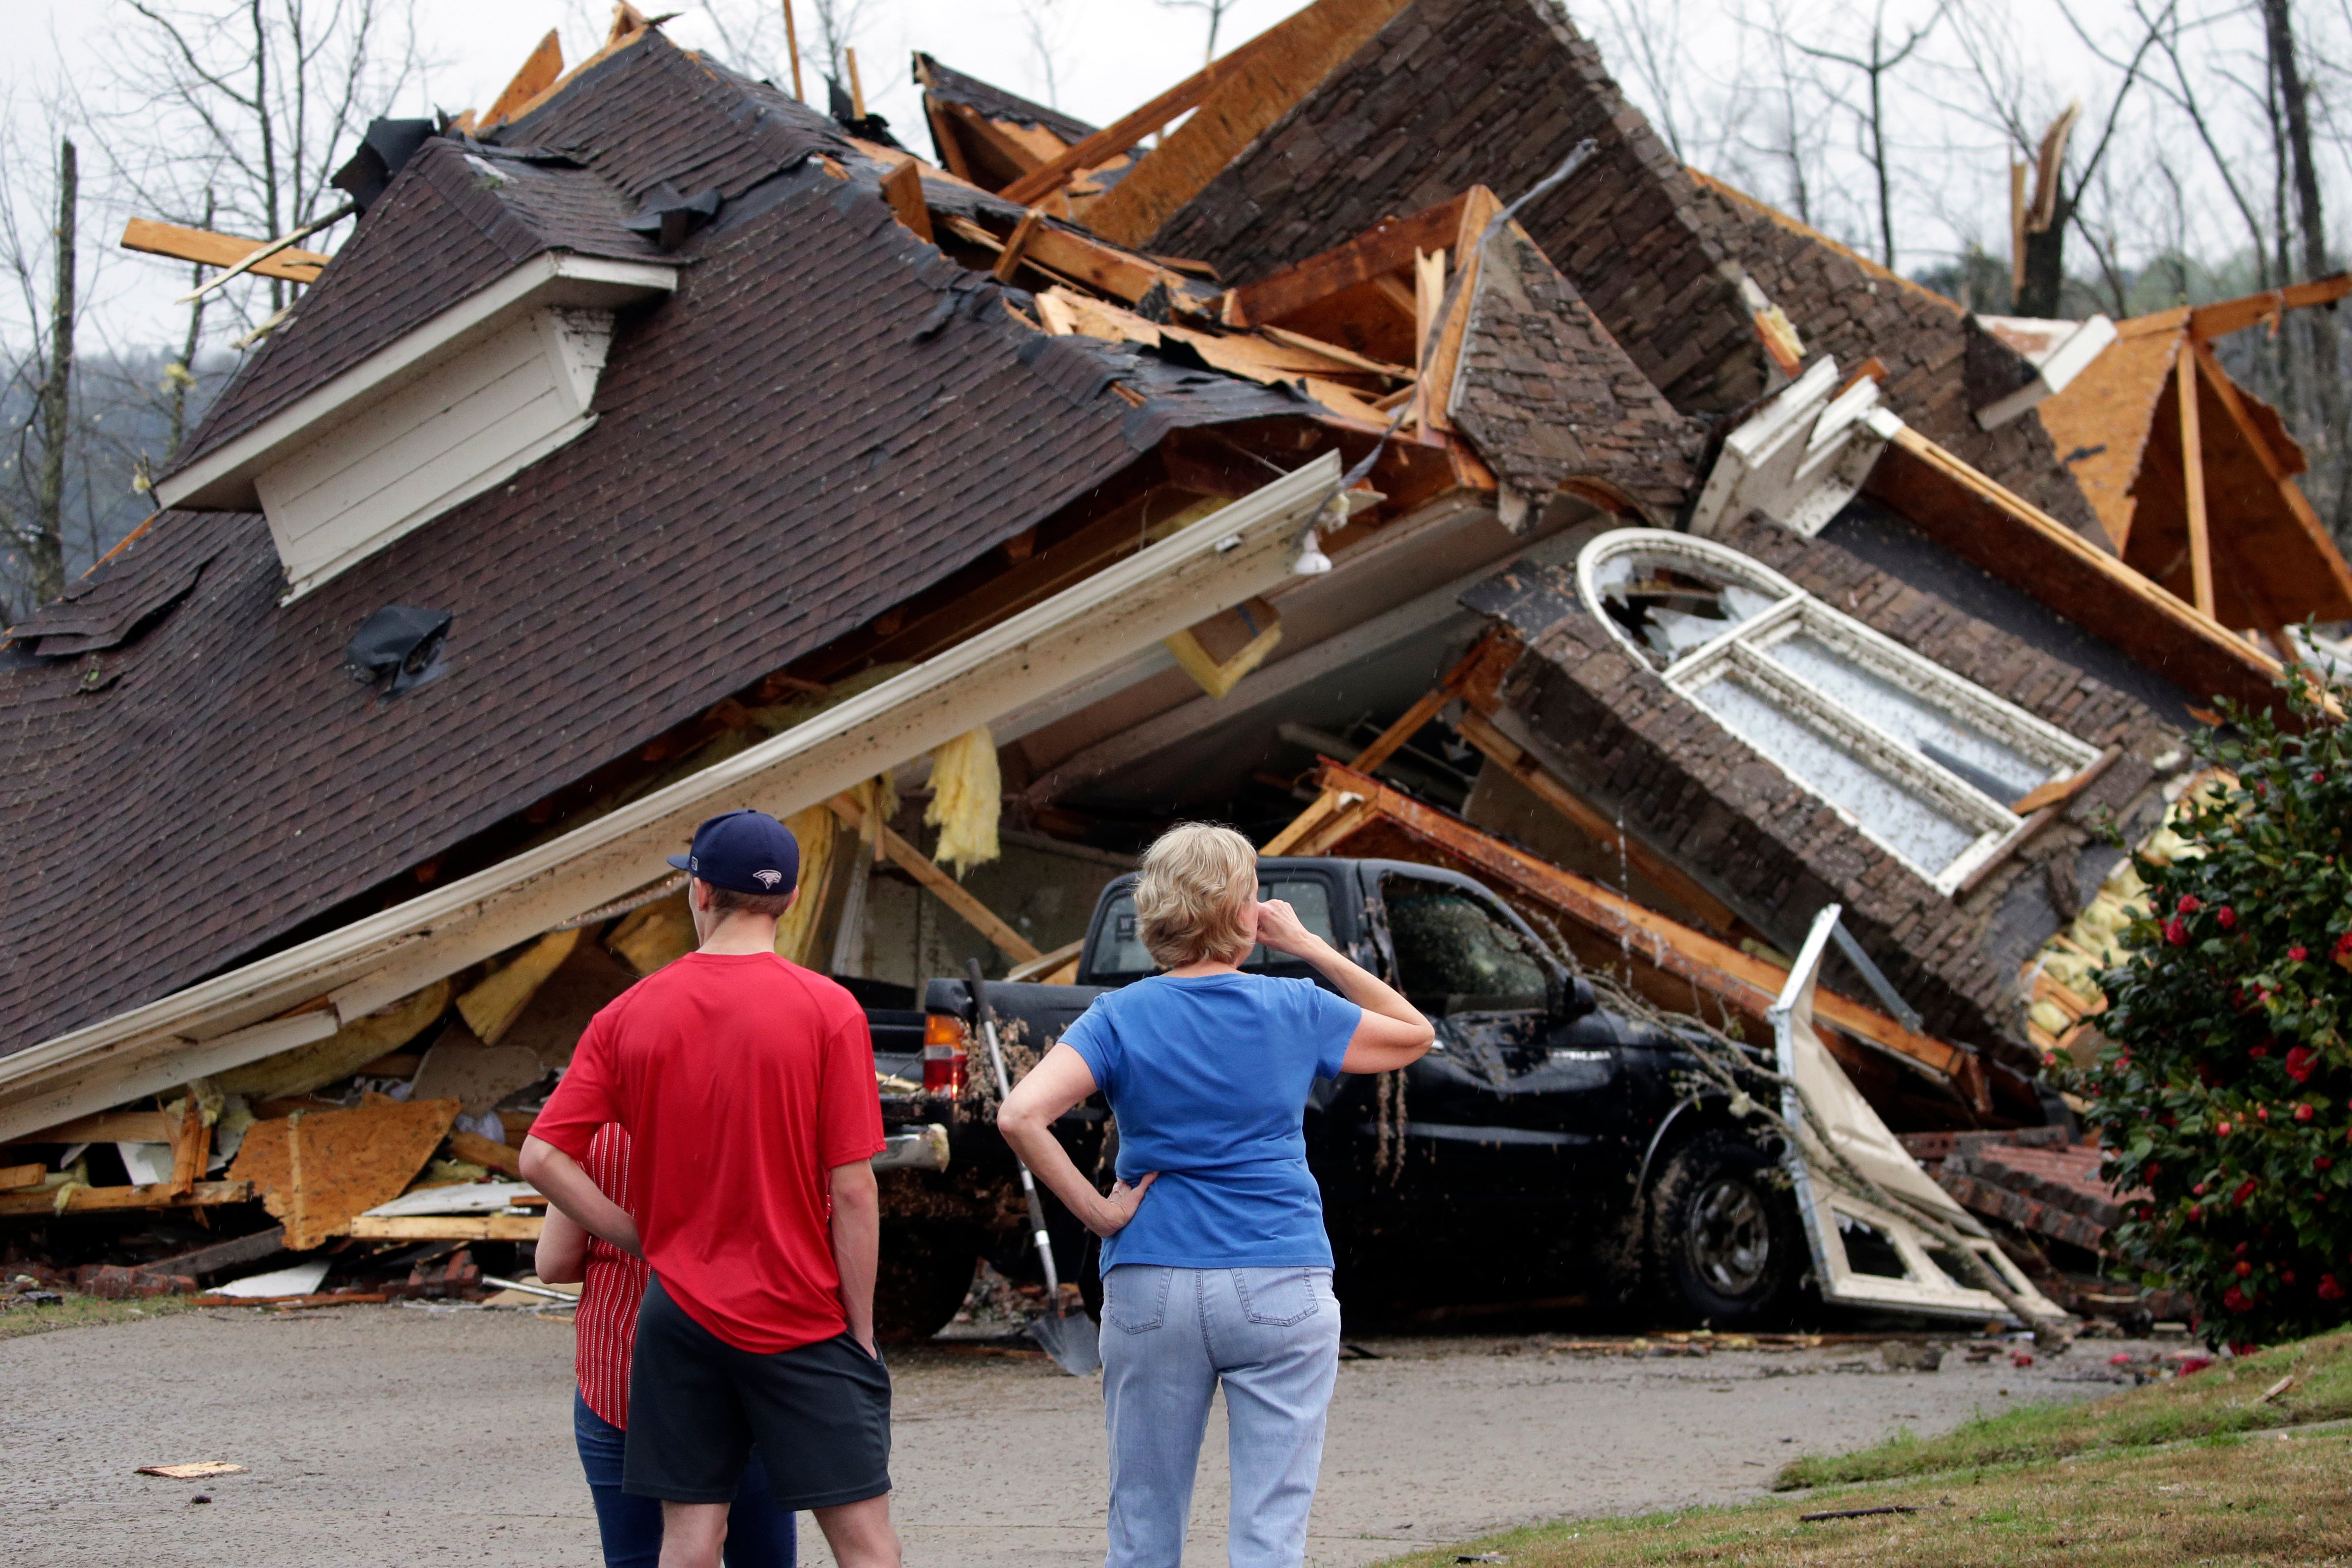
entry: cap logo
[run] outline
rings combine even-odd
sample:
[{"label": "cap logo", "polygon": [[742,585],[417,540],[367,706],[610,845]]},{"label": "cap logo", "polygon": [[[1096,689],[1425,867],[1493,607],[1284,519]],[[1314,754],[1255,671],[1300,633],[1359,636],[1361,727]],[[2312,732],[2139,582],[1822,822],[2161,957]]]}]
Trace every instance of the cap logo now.
[{"label": "cap logo", "polygon": [[761,869],[752,873],[753,879],[761,884],[763,888],[772,889],[782,880],[782,873],[773,869]]}]

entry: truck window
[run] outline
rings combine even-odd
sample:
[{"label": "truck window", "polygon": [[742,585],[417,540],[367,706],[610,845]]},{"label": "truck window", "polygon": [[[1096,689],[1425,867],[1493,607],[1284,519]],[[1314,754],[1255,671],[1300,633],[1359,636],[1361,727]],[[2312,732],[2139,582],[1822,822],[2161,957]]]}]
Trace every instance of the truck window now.
[{"label": "truck window", "polygon": [[[1147,976],[1160,972],[1139,936],[1132,890],[1121,889],[1107,907],[1086,966],[1091,979],[1102,983]],[[1259,899],[1281,899],[1290,903],[1305,926],[1327,941],[1336,942],[1328,882],[1320,877],[1279,877],[1259,886]],[[1263,972],[1276,966],[1294,971],[1301,967],[1294,961],[1276,956],[1261,947],[1254,949],[1243,967],[1250,972]]]},{"label": "truck window", "polygon": [[1546,1005],[1548,992],[1544,972],[1529,953],[1519,932],[1474,896],[1454,887],[1392,875],[1383,879],[1383,893],[1402,989],[1413,1005],[1433,1017],[1469,1013],[1539,1009]]}]

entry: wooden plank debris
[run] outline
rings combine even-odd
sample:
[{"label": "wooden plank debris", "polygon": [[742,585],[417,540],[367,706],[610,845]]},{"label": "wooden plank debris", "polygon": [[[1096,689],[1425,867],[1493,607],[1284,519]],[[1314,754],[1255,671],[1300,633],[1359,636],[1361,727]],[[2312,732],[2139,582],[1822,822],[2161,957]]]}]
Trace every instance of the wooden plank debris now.
[{"label": "wooden plank debris", "polygon": [[2198,362],[2193,354],[2182,354],[2177,357],[2177,405],[2179,425],[2180,458],[2183,470],[2190,570],[2193,587],[2192,602],[2200,613],[2210,617],[2215,610],[2212,551],[2208,514],[2202,444],[2199,416]]},{"label": "wooden plank debris", "polygon": [[563,73],[563,57],[557,31],[551,27],[477,124],[477,130],[485,130],[512,117],[555,85]]},{"label": "wooden plank debris", "polygon": [[256,1194],[250,1181],[232,1179],[195,1183],[188,1191],[175,1193],[169,1183],[120,1186],[71,1188],[60,1205],[55,1191],[36,1189],[0,1194],[0,1216],[109,1212],[127,1210],[194,1208],[250,1201]]},{"label": "wooden plank debris", "polygon": [[225,1475],[247,1473],[247,1467],[227,1461],[209,1460],[139,1467],[134,1473],[177,1479],[195,1479]]},{"label": "wooden plank debris", "polygon": [[453,1155],[459,1159],[479,1164],[511,1177],[520,1178],[521,1174],[518,1152],[502,1142],[495,1142],[470,1131],[456,1131],[448,1136],[447,1144]]},{"label": "wooden plank debris", "polygon": [[[129,220],[120,242],[121,248],[215,267],[232,267],[269,242],[133,217]],[[288,247],[253,265],[248,270],[255,275],[303,284],[314,283],[331,258],[329,254]]]},{"label": "wooden plank debris", "polygon": [[1024,213],[1005,242],[993,269],[993,277],[1000,283],[1010,282],[1018,270],[1028,245],[1044,224],[1045,216],[1040,210],[1033,207]]},{"label": "wooden plank debris", "polygon": [[[886,856],[1015,961],[1025,963],[1044,956],[1035,946],[894,830],[884,821],[876,824],[879,843]],[[841,793],[827,803],[838,817],[852,830],[862,829],[866,812],[854,796]]]},{"label": "wooden plank debris", "polygon": [[935,237],[922,188],[920,162],[909,156],[896,167],[881,183],[882,193],[901,224],[927,242],[933,241]]},{"label": "wooden plank debris", "polygon": [[0,1193],[25,1188],[37,1188],[45,1184],[48,1172],[46,1164],[37,1162],[31,1163],[0,1166]]},{"label": "wooden plank debris", "polygon": [[425,1241],[443,1240],[484,1241],[537,1241],[545,1224],[543,1216],[509,1215],[375,1216],[362,1214],[350,1217],[347,1234],[355,1239]]}]

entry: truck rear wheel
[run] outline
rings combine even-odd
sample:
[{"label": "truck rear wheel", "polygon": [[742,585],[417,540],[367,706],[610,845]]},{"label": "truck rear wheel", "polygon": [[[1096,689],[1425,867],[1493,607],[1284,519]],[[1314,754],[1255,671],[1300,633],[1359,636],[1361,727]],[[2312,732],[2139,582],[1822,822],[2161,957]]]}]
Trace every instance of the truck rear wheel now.
[{"label": "truck rear wheel", "polygon": [[1674,1153],[1653,1186],[1647,1206],[1648,1270],[1653,1294],[1666,1311],[1717,1329],[1760,1327],[1785,1315],[1793,1302],[1806,1260],[1795,1209],[1770,1154],[1727,1130],[1701,1132]]},{"label": "truck rear wheel", "polygon": [[928,1340],[945,1327],[962,1305],[971,1289],[980,1256],[982,1237],[965,1226],[908,1224],[888,1226],[882,1239],[875,1290],[876,1333],[878,1340],[898,1344]]}]

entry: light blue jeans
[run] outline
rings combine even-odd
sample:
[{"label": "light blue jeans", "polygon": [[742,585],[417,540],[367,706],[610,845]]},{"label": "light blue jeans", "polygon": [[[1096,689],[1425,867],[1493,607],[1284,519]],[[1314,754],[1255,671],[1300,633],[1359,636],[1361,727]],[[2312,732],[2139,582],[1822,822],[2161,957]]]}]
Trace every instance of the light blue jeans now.
[{"label": "light blue jeans", "polygon": [[1227,1552],[1232,1568],[1297,1568],[1302,1562],[1339,1359],[1340,1319],[1328,1268],[1195,1268],[1122,1264],[1106,1275],[1101,1341],[1110,1476],[1108,1568],[1180,1568],[1200,1451],[1213,1395],[1222,1382],[1228,1413],[1232,1503]]}]

